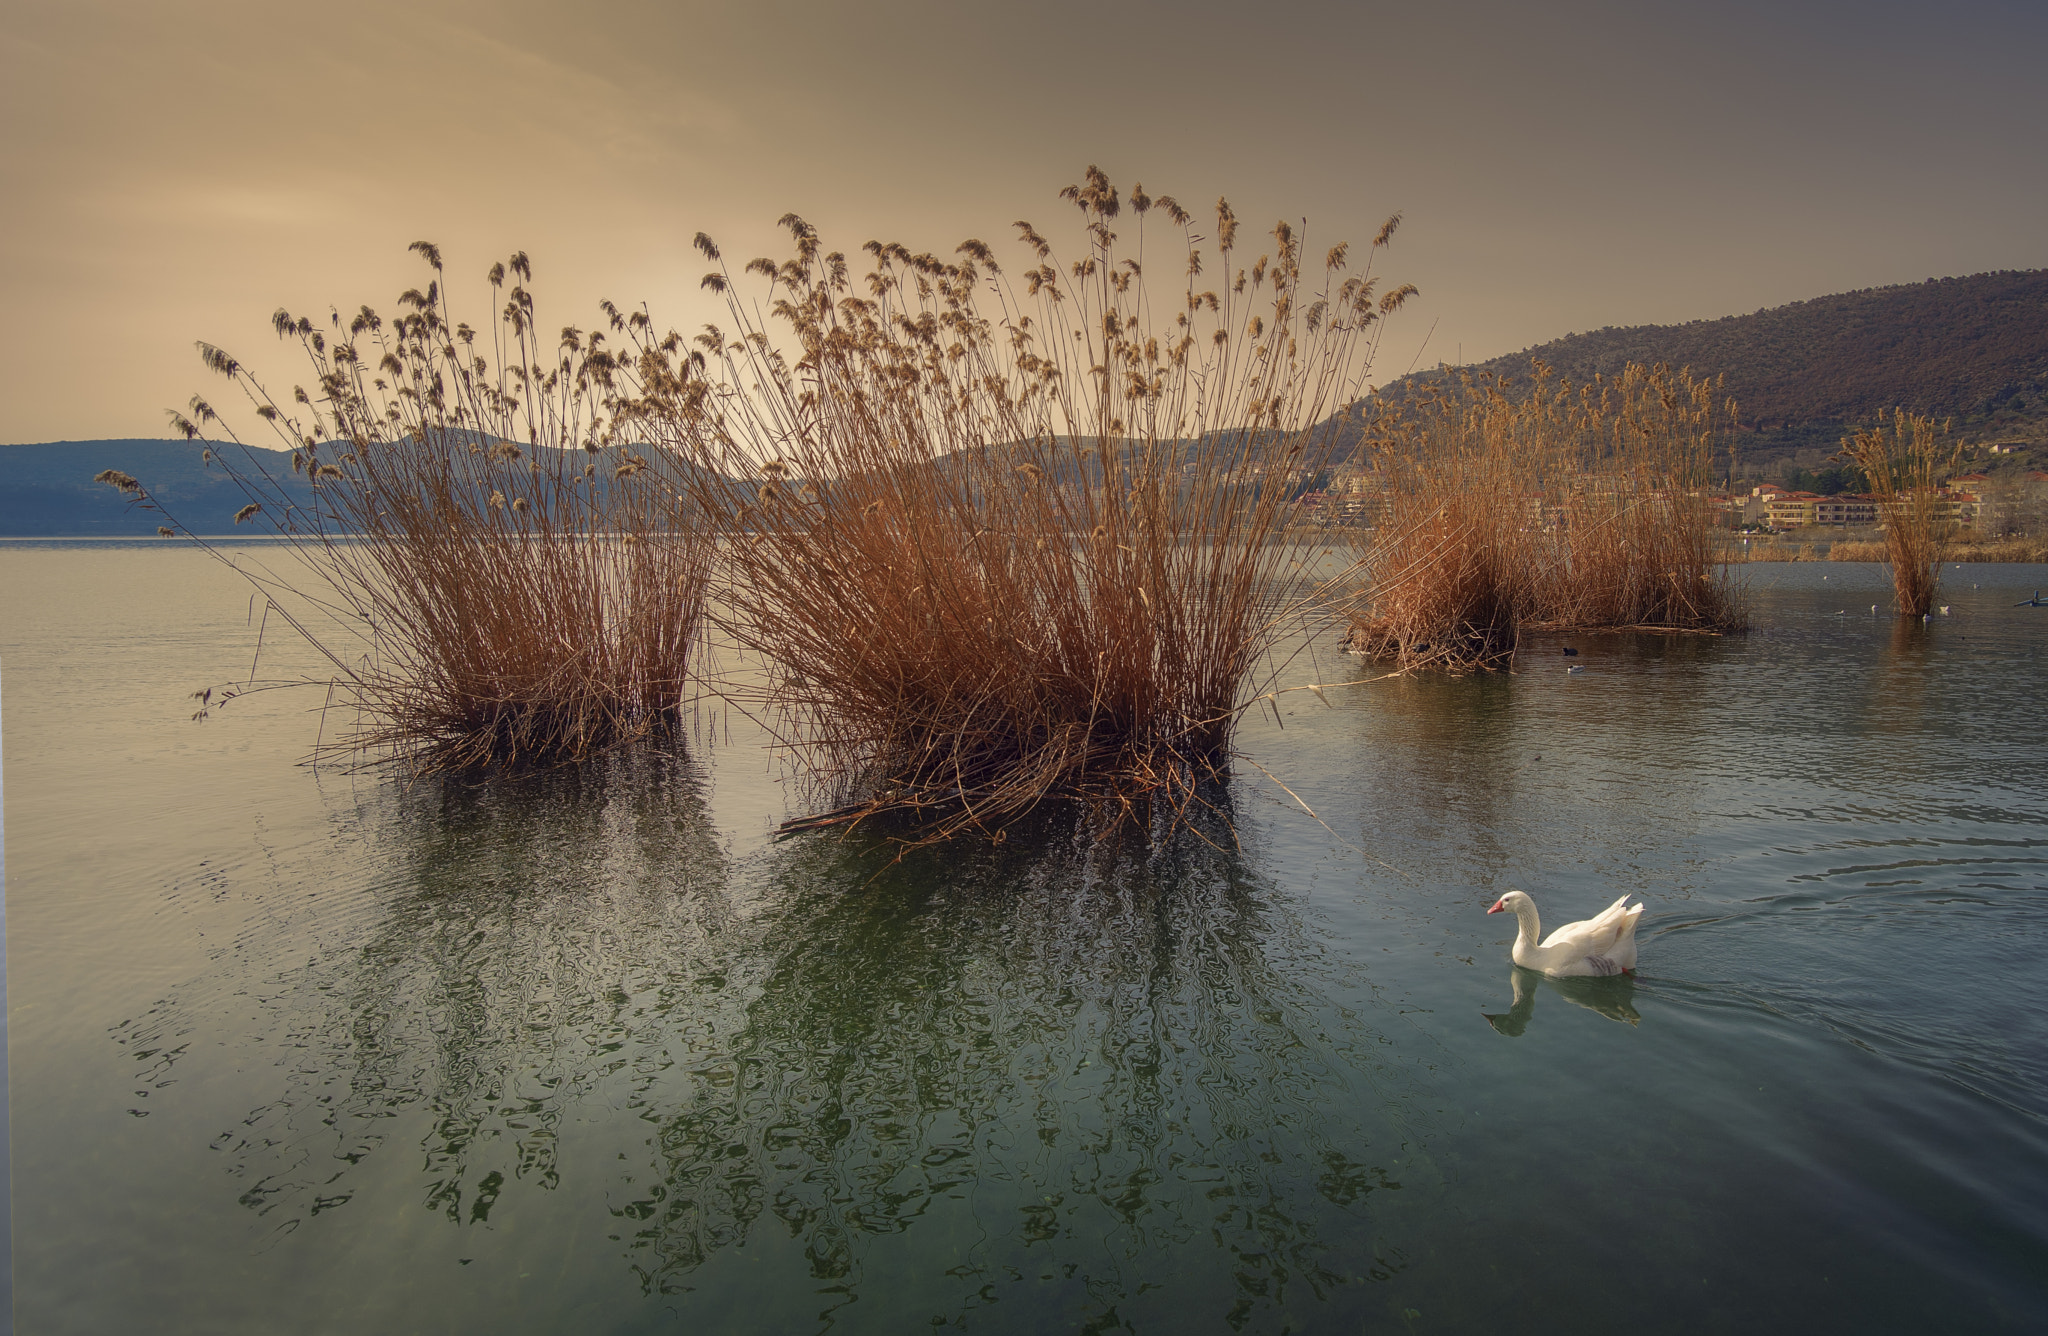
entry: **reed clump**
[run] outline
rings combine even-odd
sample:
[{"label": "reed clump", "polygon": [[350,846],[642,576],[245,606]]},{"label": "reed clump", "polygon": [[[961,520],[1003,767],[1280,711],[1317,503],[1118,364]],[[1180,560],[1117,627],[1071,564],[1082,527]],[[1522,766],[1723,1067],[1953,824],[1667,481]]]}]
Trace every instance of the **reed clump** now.
[{"label": "reed clump", "polygon": [[1457,671],[1505,666],[1517,650],[1523,627],[1536,615],[1541,590],[1540,565],[1545,555],[1528,501],[1532,473],[1515,434],[1542,423],[1487,392],[1468,396],[1463,382],[1453,394],[1438,393],[1374,423],[1375,468],[1382,481],[1383,507],[1371,552],[1369,603],[1354,616],[1347,643],[1357,653],[1393,660],[1406,669],[1436,668]]},{"label": "reed clump", "polygon": [[721,536],[711,617],[724,636],[769,667],[750,703],[817,783],[824,814],[797,825],[848,826],[882,815],[906,846],[970,831],[995,839],[1038,803],[1067,795],[1178,822],[1228,765],[1233,726],[1278,670],[1273,651],[1305,591],[1295,575],[1321,534],[1289,528],[1293,493],[1339,439],[1333,412],[1357,395],[1382,322],[1414,289],[1382,290],[1368,262],[1395,230],[1390,219],[1356,273],[1344,244],[1313,260],[1303,227],[1277,223],[1263,254],[1247,263],[1235,213],[1220,199],[1209,238],[1175,199],[1119,190],[1096,168],[1062,194],[1077,225],[1070,253],[1025,221],[1015,270],[976,238],[943,257],[870,241],[861,272],[798,217],[785,217],[793,254],[731,269],[706,236],[707,287],[728,295],[731,329],[707,329],[645,417],[674,431],[666,441],[701,518]]},{"label": "reed clump", "polygon": [[1943,423],[1901,409],[1875,427],[1844,440],[1841,454],[1862,469],[1879,504],[1887,562],[1891,565],[1897,611],[1904,616],[1929,615],[1935,603],[1943,546],[1954,531],[1953,507],[1940,494],[1940,480],[1956,463],[1960,454]]},{"label": "reed clump", "polygon": [[1734,405],[1720,396],[1721,384],[1660,366],[1626,365],[1619,376],[1581,389],[1575,409],[1578,439],[1545,479],[1546,530],[1562,541],[1562,560],[1550,562],[1538,619],[1556,627],[1679,630],[1726,632],[1744,625],[1744,615],[1713,543],[1715,519],[1709,492],[1710,465],[1719,432],[1734,425]]},{"label": "reed clump", "polygon": [[235,519],[281,539],[284,560],[233,563],[268,596],[267,610],[300,633],[329,664],[343,723],[332,732],[324,721],[315,754],[401,759],[424,773],[573,761],[677,724],[682,715],[708,575],[709,536],[677,519],[674,481],[661,454],[615,409],[639,389],[600,331],[540,329],[524,253],[488,271],[499,318],[477,330],[450,312],[438,249],[417,243],[433,274],[425,289],[407,290],[389,320],[367,306],[322,322],[277,311],[274,331],[303,354],[313,386],[274,397],[239,360],[202,343],[204,364],[230,381],[277,448],[256,449],[201,397],[171,419],[182,435],[213,441],[207,462],[228,472],[249,499]]},{"label": "reed clump", "polygon": [[1724,632],[1743,625],[1743,614],[1715,548],[1707,480],[1717,432],[1734,408],[1717,400],[1718,386],[1682,371],[1629,364],[1620,375],[1574,386],[1538,362],[1525,385],[1486,375],[1446,376],[1416,392],[1372,404],[1366,443],[1384,498],[1366,589],[1352,624],[1350,647],[1410,668],[1477,669],[1507,667],[1527,627]]}]

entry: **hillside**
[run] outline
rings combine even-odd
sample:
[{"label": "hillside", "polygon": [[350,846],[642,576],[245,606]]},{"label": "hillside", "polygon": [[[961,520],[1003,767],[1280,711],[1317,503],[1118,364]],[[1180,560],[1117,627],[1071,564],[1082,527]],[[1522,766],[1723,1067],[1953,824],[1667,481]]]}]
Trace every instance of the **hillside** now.
[{"label": "hillside", "polygon": [[[232,517],[251,497],[234,484],[217,462],[209,468],[201,454],[207,447],[201,442],[117,439],[0,446],[0,537],[23,538],[48,537],[117,538],[154,536],[163,516],[131,505],[129,497],[92,478],[109,467],[136,477],[189,531],[203,535],[269,536],[275,530],[260,520],[238,529]],[[293,505],[311,506],[315,498],[308,483],[291,473],[289,453],[257,450],[251,452],[284,486]],[[749,495],[759,480],[727,480],[737,500]],[[567,467],[575,473],[587,462],[579,450]],[[248,465],[237,458],[237,467],[247,472]],[[234,452],[235,446],[211,448]]]},{"label": "hillside", "polygon": [[1897,407],[1953,419],[1957,437],[1967,442],[2048,444],[2048,270],[1998,272],[1838,294],[1741,315],[1668,326],[1615,327],[1577,333],[1466,369],[1526,377],[1532,359],[1540,359],[1574,382],[1620,371],[1627,362],[1661,363],[1727,378],[1727,393],[1737,401],[1743,430],[1737,442],[1745,470],[1812,451],[1831,452],[1846,429]]},{"label": "hillside", "polygon": [[[236,533],[232,515],[249,499],[217,468],[206,468],[200,442],[125,439],[0,446],[0,537],[121,537],[154,535],[163,517],[130,504],[127,496],[91,478],[102,470],[111,468],[133,475],[154,493],[177,519],[199,534]],[[289,455],[276,451],[273,471],[290,478]]]}]

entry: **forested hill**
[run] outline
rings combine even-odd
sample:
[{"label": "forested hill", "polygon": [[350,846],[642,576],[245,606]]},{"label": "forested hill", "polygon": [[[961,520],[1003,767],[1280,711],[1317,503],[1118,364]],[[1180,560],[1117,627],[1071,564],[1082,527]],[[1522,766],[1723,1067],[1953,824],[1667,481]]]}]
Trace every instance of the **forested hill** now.
[{"label": "forested hill", "polygon": [[1998,272],[1837,294],[1743,315],[1667,326],[1614,327],[1572,335],[1470,368],[1521,378],[1537,358],[1575,382],[1618,372],[1628,362],[1689,367],[1697,374],[1726,375],[1728,394],[1736,400],[1746,439],[1738,441],[1747,463],[1815,444],[1831,448],[1843,429],[1899,407],[1953,419],[1958,438],[1980,442],[2048,439],[2048,270]]}]

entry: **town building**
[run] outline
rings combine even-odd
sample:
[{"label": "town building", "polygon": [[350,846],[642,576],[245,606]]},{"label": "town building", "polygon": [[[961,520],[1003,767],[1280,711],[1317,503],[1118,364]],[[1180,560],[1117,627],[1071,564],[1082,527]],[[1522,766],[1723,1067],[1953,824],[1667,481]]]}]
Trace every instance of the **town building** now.
[{"label": "town building", "polygon": [[1842,494],[1837,496],[1821,497],[1814,505],[1814,523],[1821,525],[1874,525],[1879,522],[1880,514],[1879,502],[1872,496],[1856,494]]},{"label": "town building", "polygon": [[1779,489],[1767,484],[1773,490],[1766,497],[1768,522],[1771,527],[1781,529],[1815,525],[1817,504],[1827,499],[1813,493]]}]

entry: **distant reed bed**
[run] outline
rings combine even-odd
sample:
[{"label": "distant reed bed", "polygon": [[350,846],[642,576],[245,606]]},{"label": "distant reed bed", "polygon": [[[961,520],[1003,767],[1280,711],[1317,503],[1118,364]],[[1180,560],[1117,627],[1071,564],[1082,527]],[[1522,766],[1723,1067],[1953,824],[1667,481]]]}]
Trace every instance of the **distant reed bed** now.
[{"label": "distant reed bed", "polygon": [[1237,719],[1271,682],[1282,627],[1314,592],[1293,582],[1319,531],[1293,524],[1292,480],[1312,473],[1340,441],[1336,411],[1357,397],[1383,322],[1415,289],[1382,287],[1369,262],[1395,231],[1390,219],[1359,260],[1341,243],[1313,257],[1300,224],[1276,223],[1252,259],[1230,205],[1219,199],[1207,235],[1175,199],[1117,187],[1095,168],[1063,194],[1071,231],[1015,224],[1020,249],[1011,265],[977,238],[942,256],[875,241],[850,256],[789,215],[790,255],[732,266],[702,234],[706,287],[727,297],[731,327],[706,329],[685,354],[642,337],[640,355],[661,364],[635,421],[672,457],[697,521],[719,537],[710,617],[722,636],[768,666],[765,686],[725,683],[813,777],[820,815],[798,825],[849,827],[875,818],[908,846],[967,832],[1001,840],[1007,825],[1049,798],[1077,795],[1122,815],[1182,821],[1226,768]]},{"label": "distant reed bed", "polygon": [[1891,564],[1897,611],[1904,616],[1929,615],[1935,603],[1943,546],[1955,530],[1952,508],[1939,496],[1940,480],[1959,460],[1959,448],[1951,441],[1944,423],[1896,409],[1890,419],[1844,440],[1841,454],[1863,470],[1878,501],[1885,532],[1883,558]]},{"label": "distant reed bed", "polygon": [[[201,397],[171,419],[183,436],[209,441],[208,465],[224,470],[248,497],[235,522],[281,537],[295,561],[234,563],[268,598],[265,620],[282,620],[321,652],[331,669],[338,721],[321,726],[319,755],[401,759],[424,773],[575,760],[674,725],[681,718],[708,574],[710,536],[682,520],[665,460],[612,411],[634,387],[601,332],[540,330],[524,253],[488,271],[499,318],[476,329],[450,312],[438,249],[415,243],[433,274],[425,289],[407,290],[389,320],[367,306],[322,322],[277,311],[274,332],[303,353],[312,385],[274,396],[238,359],[202,343],[204,364],[228,380],[244,403],[226,417]],[[254,449],[228,418],[249,418],[276,449]],[[101,474],[145,505],[163,509],[137,479]],[[231,686],[202,695],[201,713],[249,688]],[[165,515],[164,535],[184,532],[174,516]]]},{"label": "distant reed bed", "polygon": [[[2048,538],[2016,536],[1999,539],[1971,540],[1952,540],[1942,545],[1939,556],[1940,561],[1982,563],[2033,563],[2048,562]],[[1878,542],[1837,544],[1831,556],[1835,559],[1851,561],[1888,561],[1888,544]]]},{"label": "distant reed bed", "polygon": [[1662,367],[1627,366],[1620,375],[1574,387],[1538,362],[1527,385],[1483,375],[1445,376],[1399,399],[1377,399],[1368,409],[1366,444],[1382,506],[1366,584],[1359,596],[1349,642],[1355,650],[1412,668],[1466,669],[1507,667],[1528,628],[1729,631],[1745,623],[1713,541],[1713,513],[1705,489],[1719,425],[1733,417],[1713,383]]}]

